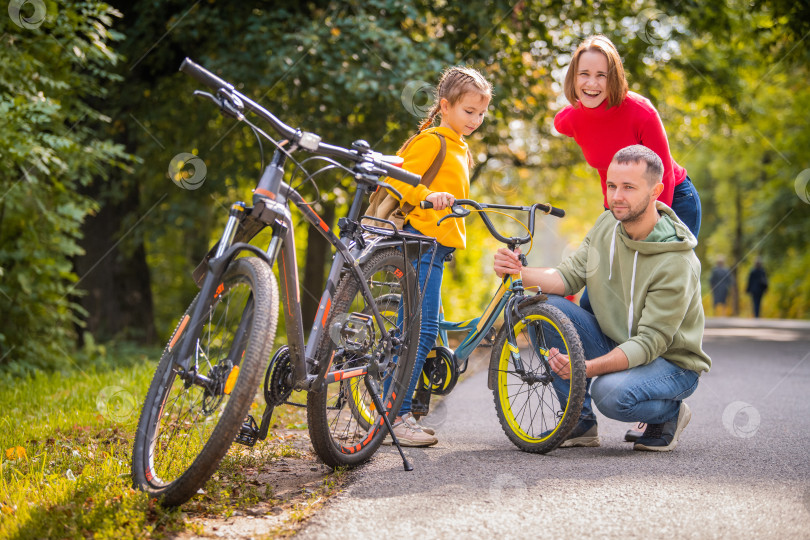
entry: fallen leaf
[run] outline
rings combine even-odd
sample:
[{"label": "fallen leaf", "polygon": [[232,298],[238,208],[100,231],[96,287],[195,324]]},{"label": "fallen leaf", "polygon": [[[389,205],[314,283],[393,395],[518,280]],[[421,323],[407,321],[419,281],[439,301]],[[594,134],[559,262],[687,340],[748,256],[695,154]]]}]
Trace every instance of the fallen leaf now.
[{"label": "fallen leaf", "polygon": [[10,460],[23,459],[27,457],[26,452],[24,448],[20,446],[15,446],[17,447],[12,447],[5,450],[6,459]]}]

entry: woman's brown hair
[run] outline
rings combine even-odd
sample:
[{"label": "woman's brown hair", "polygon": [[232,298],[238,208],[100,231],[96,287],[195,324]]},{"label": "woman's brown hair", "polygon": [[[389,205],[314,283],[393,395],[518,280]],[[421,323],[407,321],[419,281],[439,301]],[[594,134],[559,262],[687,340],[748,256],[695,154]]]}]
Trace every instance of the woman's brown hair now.
[{"label": "woman's brown hair", "polygon": [[587,38],[580,44],[574,53],[564,82],[564,92],[567,99],[572,105],[576,106],[578,99],[576,91],[576,78],[579,67],[579,59],[582,54],[589,51],[600,52],[606,57],[608,65],[607,82],[607,96],[608,108],[620,105],[628,93],[628,86],[621,58],[614,44],[605,35],[595,35]]}]

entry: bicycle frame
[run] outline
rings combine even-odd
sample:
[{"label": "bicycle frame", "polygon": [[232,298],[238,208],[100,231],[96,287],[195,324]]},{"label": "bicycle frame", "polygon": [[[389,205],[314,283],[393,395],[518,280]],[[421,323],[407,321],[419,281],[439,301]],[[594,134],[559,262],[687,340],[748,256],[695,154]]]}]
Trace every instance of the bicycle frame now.
[{"label": "bicycle frame", "polygon": [[[504,310],[514,295],[523,296],[524,291],[521,275],[504,275],[501,283],[483,313],[480,317],[461,322],[445,321],[442,308],[439,317],[439,335],[440,345],[446,346],[448,342],[448,331],[469,331],[454,353],[457,359],[463,361],[469,358],[470,354],[480,343],[493,326],[498,317]],[[452,217],[464,217],[471,212],[460,205],[469,205],[480,211],[487,208],[494,209],[519,210],[528,212],[529,222],[527,229],[530,235],[521,238],[515,237],[508,238],[498,233],[491,222],[484,213],[479,214],[487,228],[493,237],[507,245],[509,249],[529,242],[534,231],[535,217],[535,211],[539,210],[560,217],[564,216],[564,211],[546,204],[537,203],[529,207],[492,204],[484,205],[468,200],[457,200],[453,208],[452,216],[445,216],[442,220]]]},{"label": "bicycle frame", "polygon": [[[318,390],[330,382],[366,375],[365,370],[336,371],[329,374],[327,379],[318,376],[316,349],[323,332],[329,332],[326,326],[333,295],[343,272],[352,272],[361,287],[362,293],[382,334],[381,341],[398,346],[398,338],[392,337],[385,327],[384,320],[360,269],[360,264],[376,249],[393,245],[403,248],[403,258],[409,244],[422,244],[433,239],[401,232],[369,242],[359,241],[350,224],[358,219],[366,190],[362,181],[356,191],[340,238],[339,239],[296,190],[281,180],[286,155],[278,149],[264,175],[271,175],[268,185],[278,185],[277,192],[255,189],[254,206],[248,210],[242,202],[233,204],[222,237],[196,271],[198,285],[201,281],[200,298],[217,298],[222,276],[230,262],[243,251],[249,251],[272,266],[279,262],[280,285],[279,289],[284,312],[295,390]],[[304,329],[300,306],[300,293],[297,262],[292,220],[288,207],[291,202],[301,211],[303,217],[337,250],[333,261],[308,340],[304,336]],[[198,302],[192,314],[183,321],[175,339],[180,345],[175,363],[181,378],[193,384],[206,385],[211,382],[196,371],[196,346],[194,338],[199,332],[187,332],[188,328],[199,329],[203,324],[202,315],[207,306],[206,302]],[[274,231],[265,252],[247,242],[268,225]],[[238,332],[232,348],[237,349],[240,342]],[[204,264],[205,277],[198,276]]]},{"label": "bicycle frame", "polygon": [[[366,141],[356,140],[349,149],[324,143],[319,135],[289,126],[215,74],[185,58],[179,69],[210,88],[215,94],[197,90],[193,94],[213,100],[222,113],[247,124],[261,141],[263,137],[277,147],[253,190],[252,207],[243,202],[232,203],[220,238],[191,275],[201,290],[173,333],[145,399],[133,454],[133,477],[138,487],[182,503],[210,476],[232,441],[249,446],[266,438],[274,407],[288,401],[291,391],[308,391],[307,409],[315,451],[331,466],[358,464],[368,459],[381,444],[386,430],[398,447],[406,470],[413,470],[400,448],[389,418],[405,396],[399,388],[408,375],[415,350],[407,347],[418,323],[407,329],[383,316],[374,296],[380,283],[407,298],[406,316],[416,324],[418,284],[410,268],[411,244],[436,241],[396,230],[380,232],[358,222],[366,192],[381,187],[403,197],[383,179],[390,177],[411,186],[419,185],[420,176],[401,167],[404,159],[375,152]],[[308,336],[304,332],[295,238],[290,206],[296,205],[305,220],[335,249],[329,274]],[[331,229],[294,187],[284,181],[288,158],[305,174],[302,183],[331,168],[345,172],[356,184],[348,215],[338,221],[339,232]],[[356,445],[346,446],[335,441],[348,440],[344,432],[332,431],[331,410],[343,411],[345,387],[358,384],[362,377],[374,419],[366,425],[353,416]],[[250,412],[263,366],[265,370],[264,396],[265,406],[260,427]],[[189,468],[173,479],[175,451],[162,452],[179,444],[193,459]],[[274,347],[279,297],[286,324],[287,344],[269,356]],[[301,150],[329,163],[313,173],[293,156]],[[278,142],[244,115],[249,111],[270,124],[284,142]],[[251,245],[257,234],[268,227],[271,233],[266,246]],[[385,377],[395,377],[397,388],[381,395],[379,388]],[[338,393],[333,397],[325,390],[329,383],[337,383]],[[185,445],[191,432],[200,448]],[[352,356],[348,361],[335,360],[338,353]],[[364,232],[376,233],[384,238],[365,238]],[[155,467],[155,453],[159,454],[160,467]]]},{"label": "bicycle frame", "polygon": [[523,293],[522,281],[520,277],[507,275],[502,281],[481,316],[461,322],[445,321],[443,307],[440,312],[439,321],[439,338],[440,345],[445,346],[449,343],[448,332],[467,332],[462,341],[454,351],[457,361],[461,362],[466,361],[494,326],[497,320],[512,296]]}]

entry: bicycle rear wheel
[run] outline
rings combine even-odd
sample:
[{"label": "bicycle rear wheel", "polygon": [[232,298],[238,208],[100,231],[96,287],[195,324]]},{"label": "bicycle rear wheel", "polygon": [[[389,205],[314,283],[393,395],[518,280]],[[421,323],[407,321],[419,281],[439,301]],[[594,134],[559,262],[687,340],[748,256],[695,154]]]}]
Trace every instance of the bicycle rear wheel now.
[{"label": "bicycle rear wheel", "polygon": [[[311,441],[318,456],[329,466],[355,466],[368,460],[379,447],[387,433],[380,415],[365,384],[365,372],[377,384],[381,401],[391,422],[401,405],[411,377],[420,327],[420,313],[418,305],[418,282],[412,265],[405,261],[400,251],[392,248],[375,253],[361,269],[388,330],[394,332],[402,342],[398,353],[388,352],[377,322],[369,316],[370,310],[359,283],[353,274],[347,273],[339,284],[327,324],[328,332],[324,335],[318,348],[318,359],[322,368],[319,376],[327,379],[321,391],[309,391],[307,398],[308,423]],[[403,314],[397,331],[397,312],[400,302]]]},{"label": "bicycle rear wheel", "polygon": [[[584,351],[575,328],[569,319],[557,308],[545,303],[537,303],[521,309],[523,317],[514,323],[513,328],[523,367],[522,374],[517,371],[509,347],[506,324],[501,328],[494,343],[490,363],[490,383],[499,420],[506,435],[520,450],[536,453],[546,453],[557,447],[577,423],[582,407],[586,385]],[[568,393],[555,391],[552,385],[552,371],[548,363],[548,350],[553,347],[558,348],[560,352],[568,356],[571,375]]]},{"label": "bicycle rear wheel", "polygon": [[275,336],[278,312],[278,297],[276,281],[268,265],[254,256],[235,260],[227,269],[213,299],[204,314],[195,339],[195,350],[192,365],[196,364],[198,374],[207,378],[207,383],[186,384],[177,374],[174,364],[180,339],[184,332],[195,331],[188,324],[195,305],[202,300],[199,294],[186,311],[162,356],[144,402],[135,437],[132,462],[133,485],[158,499],[166,506],[178,506],[191,498],[215,471],[239,431],[254,397]]},{"label": "bicycle rear wheel", "polygon": [[[365,392],[365,384],[363,378],[358,377],[344,381],[344,391],[348,399],[348,403],[355,420],[359,423],[361,430],[368,431],[374,422],[373,407],[369,401],[369,397]],[[386,329],[391,332],[396,326],[400,298],[399,294],[388,293],[375,298],[375,302],[381,315],[385,319]],[[373,314],[369,305],[363,312],[368,315]]]}]

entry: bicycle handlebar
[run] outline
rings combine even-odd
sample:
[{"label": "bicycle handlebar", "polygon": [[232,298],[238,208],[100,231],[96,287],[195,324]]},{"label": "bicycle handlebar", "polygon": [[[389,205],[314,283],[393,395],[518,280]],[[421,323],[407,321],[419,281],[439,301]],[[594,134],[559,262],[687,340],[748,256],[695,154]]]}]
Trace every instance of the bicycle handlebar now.
[{"label": "bicycle handlebar", "polygon": [[[470,206],[480,211],[479,215],[493,237],[502,242],[508,244],[521,245],[529,242],[534,234],[535,220],[535,212],[538,210],[556,217],[564,217],[566,211],[548,204],[536,203],[531,206],[520,206],[479,203],[473,200],[461,199],[456,199],[451,208],[451,213],[441,218],[437,224],[448,218],[462,218],[472,213],[463,206]],[[491,221],[483,210],[487,209],[510,210],[529,212],[529,235],[521,237],[505,237],[497,231]],[[433,208],[433,204],[428,201],[422,201],[419,208],[426,209]]]},{"label": "bicycle handlebar", "polygon": [[369,171],[373,174],[385,175],[413,186],[419,185],[421,177],[410,172],[391,162],[396,160],[373,151],[367,145],[358,147],[352,150],[321,142],[321,137],[314,133],[302,131],[287,125],[266,109],[235,89],[233,85],[186,57],[178,69],[201,83],[207,86],[219,94],[224,94],[238,110],[242,106],[246,108],[265,120],[284,138],[310,152],[346,160],[357,163],[368,162],[377,170]]}]

